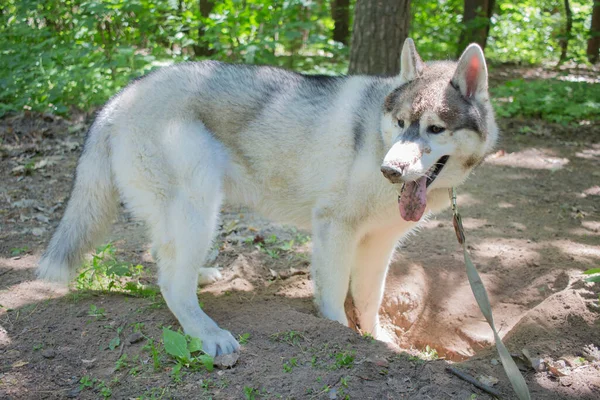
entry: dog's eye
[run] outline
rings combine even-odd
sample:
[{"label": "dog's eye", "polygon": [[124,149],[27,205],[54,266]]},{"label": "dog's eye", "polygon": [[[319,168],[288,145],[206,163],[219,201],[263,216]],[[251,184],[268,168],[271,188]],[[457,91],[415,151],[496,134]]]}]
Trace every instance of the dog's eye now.
[{"label": "dog's eye", "polygon": [[398,121],[398,125],[400,128],[404,128],[405,124],[403,120],[399,119]]},{"label": "dog's eye", "polygon": [[429,133],[438,134],[439,134],[445,131],[445,128],[438,126],[434,125],[430,125],[427,129]]}]

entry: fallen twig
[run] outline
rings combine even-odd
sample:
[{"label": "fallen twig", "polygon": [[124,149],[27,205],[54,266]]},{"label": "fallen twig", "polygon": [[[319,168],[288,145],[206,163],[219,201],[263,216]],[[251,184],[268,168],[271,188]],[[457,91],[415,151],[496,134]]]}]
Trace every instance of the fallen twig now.
[{"label": "fallen twig", "polygon": [[468,382],[482,390],[500,399],[501,393],[487,385],[480,382],[475,378],[464,372],[454,368],[448,366],[446,369],[447,371]]}]

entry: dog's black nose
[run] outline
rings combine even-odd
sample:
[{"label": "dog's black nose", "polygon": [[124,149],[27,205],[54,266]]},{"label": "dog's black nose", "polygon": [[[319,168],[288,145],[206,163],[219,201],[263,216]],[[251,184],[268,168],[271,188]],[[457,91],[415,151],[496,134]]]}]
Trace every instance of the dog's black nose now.
[{"label": "dog's black nose", "polygon": [[401,178],[403,174],[403,170],[401,167],[389,166],[384,165],[380,167],[383,174],[390,182],[395,183],[399,183],[401,182]]}]

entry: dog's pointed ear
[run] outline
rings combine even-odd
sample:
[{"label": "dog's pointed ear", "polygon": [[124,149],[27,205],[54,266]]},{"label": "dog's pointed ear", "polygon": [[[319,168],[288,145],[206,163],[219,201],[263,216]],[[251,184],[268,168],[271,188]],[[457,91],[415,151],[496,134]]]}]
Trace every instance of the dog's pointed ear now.
[{"label": "dog's pointed ear", "polygon": [[414,42],[411,38],[407,38],[404,43],[401,54],[400,64],[401,68],[400,72],[400,76],[404,82],[409,82],[420,76],[424,69],[425,65],[418,53],[417,53]]},{"label": "dog's pointed ear", "polygon": [[452,79],[453,85],[458,88],[464,97],[468,99],[473,98],[480,100],[484,100],[488,95],[488,74],[484,55],[480,46],[476,44],[472,44],[468,46],[459,59],[456,71]]}]

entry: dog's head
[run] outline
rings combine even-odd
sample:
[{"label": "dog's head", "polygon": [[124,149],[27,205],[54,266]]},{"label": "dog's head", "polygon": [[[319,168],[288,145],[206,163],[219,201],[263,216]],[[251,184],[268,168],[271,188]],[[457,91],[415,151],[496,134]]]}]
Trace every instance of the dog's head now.
[{"label": "dog's head", "polygon": [[393,184],[405,184],[405,191],[400,202],[400,212],[406,220],[419,220],[425,209],[427,191],[440,188],[448,188],[459,185],[493,148],[498,138],[498,131],[488,93],[487,68],[482,50],[477,44],[470,44],[457,62],[443,61],[424,63],[416,51],[413,41],[409,38],[405,41],[401,56],[400,85],[391,92],[385,100],[382,127],[382,133],[387,152],[381,166],[382,174]]}]

